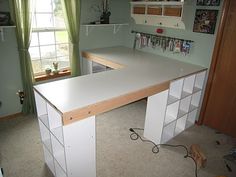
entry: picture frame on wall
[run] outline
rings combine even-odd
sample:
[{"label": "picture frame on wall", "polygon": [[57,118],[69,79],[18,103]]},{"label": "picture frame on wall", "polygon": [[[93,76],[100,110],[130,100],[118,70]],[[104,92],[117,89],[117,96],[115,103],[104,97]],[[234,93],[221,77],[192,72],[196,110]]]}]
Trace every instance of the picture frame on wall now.
[{"label": "picture frame on wall", "polygon": [[11,21],[10,14],[9,12],[0,12],[0,26],[8,26],[12,25]]},{"label": "picture frame on wall", "polygon": [[220,0],[197,0],[197,6],[219,6],[220,4]]},{"label": "picture frame on wall", "polygon": [[210,34],[214,34],[215,30],[215,28],[217,20],[218,10],[199,9],[198,9],[197,8],[195,15],[194,25],[193,28],[193,32],[205,33]]}]

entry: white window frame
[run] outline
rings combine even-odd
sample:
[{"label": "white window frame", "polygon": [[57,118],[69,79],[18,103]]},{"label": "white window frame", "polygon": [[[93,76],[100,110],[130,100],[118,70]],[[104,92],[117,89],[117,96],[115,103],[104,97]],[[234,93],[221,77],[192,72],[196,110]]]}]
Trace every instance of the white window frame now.
[{"label": "white window frame", "polygon": [[[41,50],[40,47],[43,46],[50,46],[54,45],[55,46],[55,50],[56,54],[55,57],[57,62],[57,58],[63,57],[63,56],[59,56],[57,55],[57,51],[56,46],[61,44],[65,44],[68,45],[70,51],[70,44],[68,39],[68,43],[57,43],[56,40],[56,32],[63,31],[65,31],[66,33],[67,29],[66,28],[52,27],[46,27],[44,28],[32,28],[32,34],[35,33],[37,34],[37,40],[38,38],[37,45],[30,45],[29,49],[34,47],[38,47],[39,49],[39,59],[35,59],[38,60],[40,60],[41,64],[41,71],[42,69],[42,61],[45,59],[51,59],[49,58],[42,58]],[[53,32],[54,34],[54,40],[52,44],[48,44],[40,45],[40,41],[39,34],[42,32]],[[33,15],[33,19],[37,21],[36,14],[52,14],[53,16],[53,12],[39,12],[35,11]],[[36,76],[44,75],[45,73],[44,71],[38,72],[34,72],[33,70],[34,76],[38,77]],[[64,70],[70,70],[71,66],[67,67],[58,69],[61,71]],[[69,51],[68,55],[64,55],[65,58],[66,57],[70,58],[70,53]],[[32,63],[34,59],[31,59],[31,61]],[[55,22],[53,18],[53,23]],[[69,61],[68,61],[69,63],[71,62]],[[52,3],[52,0],[51,1]]]}]

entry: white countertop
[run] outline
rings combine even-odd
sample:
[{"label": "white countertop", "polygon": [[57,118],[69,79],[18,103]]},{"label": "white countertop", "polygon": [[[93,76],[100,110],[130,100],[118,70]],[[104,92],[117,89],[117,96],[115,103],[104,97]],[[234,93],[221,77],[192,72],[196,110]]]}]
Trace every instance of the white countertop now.
[{"label": "white countertop", "polygon": [[206,69],[200,66],[185,63],[174,60],[168,58],[123,47],[112,47],[110,48],[95,49],[84,51],[90,54],[125,66],[123,67],[125,68],[88,75],[51,82],[34,86],[34,88],[59,110],[62,114],[80,108],[117,97],[155,85],[160,84],[164,82],[169,81]]}]

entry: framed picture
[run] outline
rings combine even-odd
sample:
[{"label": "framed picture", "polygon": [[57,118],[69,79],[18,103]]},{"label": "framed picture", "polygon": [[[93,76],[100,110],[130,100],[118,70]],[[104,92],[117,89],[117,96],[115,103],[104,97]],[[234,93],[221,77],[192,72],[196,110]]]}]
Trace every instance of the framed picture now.
[{"label": "framed picture", "polygon": [[197,0],[197,6],[219,6],[220,4],[220,0]]},{"label": "framed picture", "polygon": [[10,14],[9,12],[0,12],[0,26],[7,26],[11,25],[11,21]]},{"label": "framed picture", "polygon": [[195,15],[194,25],[193,28],[193,32],[205,33],[210,34],[214,34],[215,30],[216,22],[217,20],[218,10],[213,10],[201,9],[197,9]]}]

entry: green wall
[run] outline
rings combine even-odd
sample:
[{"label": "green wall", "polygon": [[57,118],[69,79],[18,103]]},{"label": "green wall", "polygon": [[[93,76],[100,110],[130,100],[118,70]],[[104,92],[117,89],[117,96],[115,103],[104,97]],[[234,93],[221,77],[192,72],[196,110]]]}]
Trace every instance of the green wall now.
[{"label": "green wall", "polygon": [[[0,87],[0,101],[2,102],[2,106],[0,108],[0,117],[5,116],[11,114],[17,113],[21,111],[21,105],[18,97],[15,93],[20,89],[22,89],[19,61],[17,48],[16,39],[14,27],[9,29],[5,29],[4,32],[5,41],[0,40],[0,76],[1,80]],[[9,11],[8,2],[9,1],[0,1],[0,11]]]},{"label": "green wall", "polygon": [[[203,66],[208,67],[210,66],[211,59],[214,46],[217,30],[216,28],[215,33],[214,35],[210,34],[198,33],[192,32],[193,25],[195,14],[195,10],[198,9],[212,9],[221,10],[222,5],[223,1],[221,1],[221,6],[212,7],[208,7],[196,6],[196,1],[194,0],[187,0],[185,1],[184,10],[184,14],[183,18],[186,26],[186,30],[177,29],[165,28],[161,28],[164,29],[164,35],[178,38],[189,39],[194,41],[193,46],[191,50],[190,55],[185,56],[182,54],[174,54],[171,52],[167,51],[163,52],[162,49],[156,49],[148,48],[138,49],[140,50],[150,52],[159,55],[167,56],[167,57],[178,60]],[[158,27],[149,26],[145,25],[137,25],[135,24],[133,19],[131,19],[130,22],[130,31],[132,30],[131,29],[144,32],[151,33],[155,34],[155,32]],[[134,36],[135,35],[130,33],[127,38],[125,46],[131,47],[133,46]],[[218,26],[219,21],[221,12],[218,13],[218,17],[217,26]]]},{"label": "green wall", "polygon": [[[95,48],[107,47],[112,46],[123,45],[125,44],[125,40],[128,28],[128,26],[122,26],[118,32],[119,33],[113,34],[113,28],[112,26],[108,27],[95,27],[89,28],[89,32],[90,31],[88,36],[86,36],[86,28],[85,26],[81,26],[80,33],[80,50]],[[129,18],[129,3],[125,0],[110,0],[110,11],[111,9],[110,23],[128,22]],[[95,11],[92,7],[95,5],[97,5],[101,4],[101,0],[82,0],[81,5],[81,25],[86,24],[90,22],[97,21],[99,20],[100,13]]]}]

